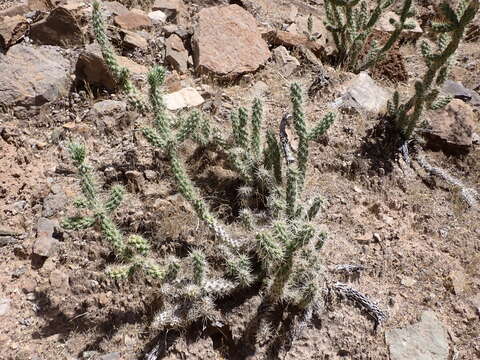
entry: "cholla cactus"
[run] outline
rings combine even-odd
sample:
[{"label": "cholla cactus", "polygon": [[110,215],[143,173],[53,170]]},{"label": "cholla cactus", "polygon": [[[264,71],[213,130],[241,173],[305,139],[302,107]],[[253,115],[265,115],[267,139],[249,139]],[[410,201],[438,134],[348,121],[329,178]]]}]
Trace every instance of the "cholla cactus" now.
[{"label": "cholla cactus", "polygon": [[427,66],[427,70],[422,79],[415,82],[415,93],[406,103],[401,104],[399,92],[395,92],[392,99],[388,104],[388,114],[394,121],[400,135],[405,141],[411,138],[424,110],[436,110],[441,108],[449,103],[450,97],[439,97],[440,92],[439,89],[447,79],[449,71],[454,61],[454,54],[462,39],[467,26],[474,18],[480,6],[478,0],[462,0],[456,9],[453,9],[449,3],[444,3],[440,6],[445,22],[432,24],[433,30],[440,33],[437,43],[437,52],[434,52],[430,44],[424,40],[421,45],[421,52]]},{"label": "cholla cactus", "polygon": [[325,0],[324,3],[327,19],[326,24],[327,29],[332,33],[334,41],[338,50],[338,56],[339,62],[345,65],[349,69],[356,73],[363,71],[373,66],[386,55],[398,39],[401,33],[405,29],[412,29],[416,26],[410,19],[415,16],[415,11],[412,5],[412,0],[404,0],[400,16],[399,21],[391,21],[395,28],[389,38],[382,47],[376,41],[372,41],[370,49],[364,58],[360,59],[366,44],[376,24],[384,11],[394,4],[394,0],[378,0],[375,8],[369,11],[369,9],[366,1],[354,0]]},{"label": "cholla cactus", "polygon": [[147,240],[138,235],[132,235],[125,240],[124,236],[115,224],[111,217],[114,212],[120,205],[124,196],[124,188],[118,185],[113,186],[106,201],[102,201],[98,193],[97,189],[91,169],[87,163],[86,149],[84,145],[76,144],[70,144],[69,148],[73,162],[77,168],[79,175],[82,192],[84,197],[75,201],[74,205],[82,211],[85,209],[90,211],[92,215],[79,215],[62,220],[62,227],[67,230],[80,230],[98,226],[104,236],[110,243],[116,256],[123,264],[111,268],[106,272],[114,278],[125,278],[133,274],[138,270],[142,270],[152,277],[163,279],[170,271],[164,269],[148,257],[150,246]]}]

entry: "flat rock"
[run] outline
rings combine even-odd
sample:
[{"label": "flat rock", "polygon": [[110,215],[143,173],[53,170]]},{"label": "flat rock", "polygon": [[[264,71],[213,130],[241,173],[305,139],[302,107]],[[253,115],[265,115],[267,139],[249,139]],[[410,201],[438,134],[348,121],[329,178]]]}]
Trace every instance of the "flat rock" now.
[{"label": "flat rock", "polygon": [[63,190],[63,189],[55,187],[53,192],[45,197],[43,201],[43,207],[42,216],[46,217],[50,217],[55,215],[64,209],[67,202],[67,198]]},{"label": "flat rock", "polygon": [[79,45],[83,45],[84,41],[84,34],[75,16],[72,11],[66,7],[57,7],[49,14],[47,18],[32,25],[30,35],[32,39],[37,43],[47,45],[66,46],[66,47]]},{"label": "flat rock", "polygon": [[126,47],[132,48],[147,49],[148,47],[148,43],[146,39],[140,35],[134,32],[129,31],[125,31],[124,35],[123,42]]},{"label": "flat rock", "polygon": [[62,56],[60,48],[48,46],[33,47],[22,44],[18,44],[11,47],[6,55],[0,54],[0,67],[2,70],[2,76],[0,76],[0,104],[8,106],[10,105],[27,106],[38,106],[68,94],[71,82],[69,61]]},{"label": "flat rock", "polygon": [[197,106],[203,104],[204,100],[197,90],[191,87],[187,87],[180,90],[176,92],[164,95],[164,101],[166,106],[168,110],[177,110],[185,108]]},{"label": "flat rock", "polygon": [[300,62],[293,56],[291,56],[287,49],[283,46],[279,46],[273,50],[274,57],[276,62],[281,66],[282,70],[282,74],[288,77],[300,66]]},{"label": "flat rock", "polygon": [[391,96],[390,92],[376,84],[376,83],[366,72],[362,72],[342,86],[344,90],[342,92],[343,94],[337,106],[346,107],[352,107],[363,113],[370,113],[377,114],[385,111],[388,100],[390,100]]},{"label": "flat rock", "polygon": [[114,19],[115,24],[122,29],[127,30],[135,30],[148,29],[152,27],[152,22],[148,15],[143,12],[139,10],[134,11],[132,10],[127,13],[115,16]]},{"label": "flat rock", "polygon": [[7,49],[13,45],[23,37],[29,29],[29,25],[26,18],[24,16],[16,15],[11,17],[7,16],[2,18],[0,16],[0,48]]},{"label": "flat rock", "polygon": [[170,21],[177,20],[177,18],[181,13],[185,11],[185,6],[182,0],[155,0],[152,6],[152,11],[162,11],[166,15],[166,19]]},{"label": "flat rock", "polygon": [[188,52],[185,48],[182,40],[177,34],[171,34],[166,40],[166,44],[165,61],[171,66],[180,73],[186,73],[188,69]]},{"label": "flat rock", "polygon": [[450,80],[446,80],[442,88],[442,92],[447,95],[449,95],[453,97],[458,98],[475,107],[480,107],[480,94],[473,90],[467,88],[460,82]]},{"label": "flat rock", "polygon": [[278,46],[284,46],[289,49],[296,48],[303,46],[311,51],[318,57],[324,56],[325,52],[325,48],[320,41],[310,41],[304,34],[300,34],[296,32],[292,32],[279,30],[272,30],[264,33],[263,36],[267,41],[273,45]]},{"label": "flat rock", "polygon": [[453,99],[445,108],[431,113],[429,123],[430,129],[424,133],[429,142],[429,146],[449,152],[467,152],[472,145],[474,129],[476,125],[476,118],[471,106],[459,99]]},{"label": "flat rock", "polygon": [[[98,43],[94,43],[86,46],[84,51],[79,56],[76,65],[75,71],[79,80],[85,81],[92,85],[104,87],[109,90],[113,90],[116,88],[116,84],[115,80],[108,70],[101,53]],[[116,56],[119,65],[126,67],[132,75],[145,75],[149,69],[142,65],[136,63],[131,59],[121,56]]]},{"label": "flat rock", "polygon": [[267,44],[262,38],[254,17],[238,5],[203,8],[198,14],[198,22],[194,30],[192,41],[195,67],[201,73],[212,73],[220,76],[233,77],[256,70],[269,59],[270,53]]},{"label": "flat rock", "polygon": [[95,103],[91,111],[94,111],[97,116],[117,115],[125,112],[127,107],[126,103],[121,101],[109,100],[104,100]]},{"label": "flat rock", "polygon": [[386,331],[385,336],[386,342],[389,348],[391,360],[447,360],[449,356],[449,348],[447,331],[441,322],[437,318],[434,312],[427,311],[422,314],[420,322],[403,328],[398,328]]},{"label": "flat rock", "polygon": [[37,236],[35,242],[33,246],[33,253],[40,256],[47,257],[53,256],[55,254],[59,241],[53,238],[53,234],[55,227],[57,223],[51,220],[44,218],[39,218],[37,225]]}]

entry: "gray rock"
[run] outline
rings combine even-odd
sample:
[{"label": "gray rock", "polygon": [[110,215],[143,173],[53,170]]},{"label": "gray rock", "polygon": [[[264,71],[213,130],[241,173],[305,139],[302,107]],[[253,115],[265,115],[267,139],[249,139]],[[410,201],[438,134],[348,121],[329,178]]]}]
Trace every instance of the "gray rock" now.
[{"label": "gray rock", "polygon": [[97,102],[93,105],[93,109],[90,111],[94,111],[96,115],[100,116],[111,115],[116,115],[120,113],[124,113],[126,110],[127,104],[121,101],[109,100],[104,100],[102,101]]},{"label": "gray rock", "polygon": [[370,113],[377,114],[385,111],[388,100],[390,100],[391,96],[390,92],[383,88],[377,85],[375,81],[365,72],[362,72],[345,84],[342,97],[338,99],[335,105],[342,107],[352,107],[363,113]]},{"label": "gray rock", "polygon": [[99,357],[99,360],[121,360],[121,356],[119,352],[114,352],[110,353],[103,355]]},{"label": "gray rock", "polygon": [[155,1],[152,7],[153,12],[159,10],[163,12],[166,16],[168,20],[177,20],[178,15],[185,10],[185,6],[182,0],[155,0]]},{"label": "gray rock", "polygon": [[116,1],[106,1],[102,2],[102,8],[103,6],[105,16],[110,16],[123,15],[128,13],[129,11],[127,7],[126,7],[122,4]]},{"label": "gray rock", "polygon": [[44,198],[42,215],[45,217],[50,217],[54,215],[63,210],[67,202],[67,198],[61,186],[57,185],[52,185],[52,193],[48,195]]},{"label": "gray rock", "polygon": [[57,223],[48,219],[44,218],[39,218],[37,225],[37,237],[33,246],[33,253],[40,256],[49,257],[54,255],[56,251],[59,242],[52,237],[55,227]]},{"label": "gray rock", "polygon": [[125,35],[123,39],[123,42],[126,47],[132,48],[147,49],[148,47],[148,43],[146,39],[137,33],[128,31],[125,31]]},{"label": "gray rock", "polygon": [[6,55],[0,54],[0,67],[2,74],[0,77],[0,105],[11,106],[38,106],[56,99],[67,94],[69,90],[71,82],[69,61],[62,56],[61,49],[57,47],[47,46],[33,47],[22,44],[18,44],[11,47]]},{"label": "gray rock", "polygon": [[456,82],[451,80],[447,80],[444,84],[443,89],[442,87],[442,92],[447,95],[458,98],[466,102],[475,107],[480,107],[480,95],[475,91],[467,88],[460,82]]},{"label": "gray rock", "polygon": [[11,300],[7,298],[1,298],[0,301],[0,316],[4,316],[8,314],[10,310],[11,307],[10,302],[11,304]]},{"label": "gray rock", "polygon": [[386,342],[389,347],[390,355],[390,360],[447,360],[449,355],[449,346],[448,342],[447,331],[441,322],[437,318],[434,312],[427,311],[422,314],[420,322],[406,327],[389,330],[385,333]]}]

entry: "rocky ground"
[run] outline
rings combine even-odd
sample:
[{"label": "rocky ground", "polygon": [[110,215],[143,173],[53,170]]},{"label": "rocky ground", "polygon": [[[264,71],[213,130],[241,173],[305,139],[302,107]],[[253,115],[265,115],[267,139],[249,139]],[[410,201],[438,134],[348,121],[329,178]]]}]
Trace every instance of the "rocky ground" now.
[{"label": "rocky ground", "polygon": [[[139,125],[151,121],[130,109],[103,62],[90,25],[91,5],[89,0],[26,0],[0,3],[0,228],[0,359],[142,359],[156,347],[161,351],[149,359],[253,359],[257,358],[314,359],[468,360],[480,358],[480,214],[478,204],[466,202],[459,187],[427,172],[415,159],[410,166],[401,159],[390,158],[377,126],[393,89],[398,88],[406,97],[411,91],[413,82],[426,69],[419,54],[419,39],[431,37],[429,26],[437,1],[417,1],[419,27],[402,35],[402,41],[385,60],[369,72],[355,75],[330,66],[334,47],[322,23],[324,14],[321,1],[279,0],[173,0],[103,2],[109,36],[117,51],[118,62],[129,69],[137,86],[147,92],[146,74],[150,66],[159,62],[168,68],[164,99],[169,110],[183,116],[196,107],[210,116],[215,126],[227,132],[230,113],[234,107],[250,104],[255,96],[264,100],[265,128],[275,129],[283,115],[289,111],[289,84],[297,82],[306,90],[319,78],[319,92],[309,98],[305,109],[311,126],[329,109],[339,113],[327,135],[313,145],[305,198],[321,195],[327,201],[318,227],[328,232],[328,240],[320,253],[327,269],[340,264],[360,264],[366,269],[351,277],[333,273],[332,278],[342,281],[377,301],[389,318],[377,328],[367,315],[343,298],[332,296],[325,310],[290,344],[268,352],[262,341],[274,334],[259,334],[248,325],[261,300],[255,292],[222,300],[223,325],[199,324],[183,332],[154,330],[149,326],[159,300],[156,286],[143,277],[123,284],[105,276],[105,266],[113,262],[110,246],[94,231],[72,232],[63,230],[58,222],[72,211],[72,203],[80,189],[66,146],[72,139],[85,142],[99,183],[106,189],[119,182],[128,188],[127,200],[115,219],[123,230],[140,233],[155,243],[155,253],[161,257],[167,248],[196,242],[208,236],[192,210],[176,190],[166,160],[152,150],[138,130]],[[479,15],[458,51],[457,62],[443,91],[456,97],[444,110],[428,113],[418,144],[428,162],[460,180],[466,188],[480,191],[480,80]],[[229,172],[217,163],[213,153],[196,154],[194,143],[187,143],[181,150],[192,177],[213,208],[227,222],[231,221],[233,188]],[[314,31],[322,36],[311,42],[303,35],[310,13],[314,18]],[[382,40],[389,31],[388,18],[379,25],[374,36]]]}]

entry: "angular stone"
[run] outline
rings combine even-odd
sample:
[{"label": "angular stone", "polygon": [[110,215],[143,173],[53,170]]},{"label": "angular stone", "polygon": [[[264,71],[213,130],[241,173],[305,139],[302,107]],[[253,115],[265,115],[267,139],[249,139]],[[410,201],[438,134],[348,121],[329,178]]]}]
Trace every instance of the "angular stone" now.
[{"label": "angular stone", "polygon": [[6,17],[0,18],[0,48],[7,49],[21,39],[26,33],[28,31],[29,25],[26,18],[24,16],[16,15],[11,17]]},{"label": "angular stone", "polygon": [[192,107],[197,106],[203,103],[204,101],[203,97],[200,95],[196,89],[189,87],[180,90],[176,92],[164,95],[164,101],[166,106],[168,110],[178,110],[184,108]]},{"label": "angular stone", "polygon": [[135,30],[148,29],[152,26],[152,22],[150,18],[143,12],[138,10],[136,11],[131,11],[125,14],[115,16],[114,21],[116,25],[125,30]]},{"label": "angular stone", "polygon": [[32,39],[38,43],[46,45],[67,46],[83,45],[84,41],[84,34],[72,11],[65,7],[56,7],[49,15],[46,19],[32,25],[30,35]]},{"label": "angular stone", "polygon": [[126,111],[126,103],[122,102],[123,101],[108,100],[104,100],[102,101],[96,102],[93,106],[92,111],[94,111],[96,116],[116,115],[120,115]]},{"label": "angular stone", "polygon": [[345,84],[343,94],[340,100],[340,107],[352,107],[362,112],[377,114],[385,111],[388,100],[391,98],[391,94],[385,89],[377,85],[375,81],[365,72],[362,72],[356,76]]},{"label": "angular stone", "polygon": [[257,26],[255,19],[252,15],[238,5],[203,8],[198,14],[198,22],[194,30],[194,35],[192,39],[195,67],[200,73],[207,72],[222,76],[233,77],[256,70],[270,58],[270,52],[266,43],[262,38]]},{"label": "angular stone", "polygon": [[148,43],[146,39],[140,35],[134,32],[129,31],[125,31],[125,36],[124,34],[123,42],[127,47],[132,48],[147,49],[148,47]]},{"label": "angular stone", "polygon": [[37,225],[37,237],[33,246],[33,253],[40,256],[47,257],[53,256],[55,253],[59,242],[52,237],[56,225],[56,222],[50,220],[45,218],[39,218]]},{"label": "angular stone", "polygon": [[164,12],[160,10],[156,10],[149,13],[148,16],[154,25],[155,24],[162,24],[166,22],[167,20],[167,16]]},{"label": "angular stone", "polygon": [[178,15],[185,10],[185,6],[182,0],[155,0],[155,1],[152,7],[153,12],[158,10],[163,12],[166,16],[168,21],[176,20]]},{"label": "angular stone", "polygon": [[2,76],[0,76],[0,104],[8,106],[10,105],[29,106],[38,106],[68,94],[71,82],[69,61],[60,54],[61,48],[47,46],[35,47],[29,46],[22,44],[18,44],[11,47],[6,55],[0,54],[0,69],[2,69]]},{"label": "angular stone", "polygon": [[182,40],[178,35],[172,34],[166,41],[166,50],[165,61],[180,73],[186,73],[188,69],[187,70],[188,56],[189,56],[188,52],[185,48]]},{"label": "angular stone", "polygon": [[292,32],[276,30],[266,32],[263,36],[267,41],[273,45],[278,46],[284,46],[287,48],[297,48],[303,46],[313,52],[316,56],[321,57],[325,53],[325,49],[323,45],[318,41],[309,41],[305,35]]},{"label": "angular stone", "polygon": [[429,122],[430,128],[425,134],[431,147],[438,148],[450,152],[467,152],[472,145],[473,134],[476,124],[476,118],[471,106],[459,99],[453,99],[445,108],[431,113]]},{"label": "angular stone", "polygon": [[[113,90],[116,88],[116,84],[115,80],[109,71],[103,59],[99,45],[97,43],[93,43],[86,46],[84,51],[80,54],[76,64],[75,72],[79,80],[83,80],[94,86],[102,86],[109,90]],[[131,59],[121,56],[116,56],[119,65],[126,67],[132,75],[142,75],[148,72],[148,68],[142,65],[136,63]]]},{"label": "angular stone", "polygon": [[279,46],[273,50],[274,57],[276,62],[282,67],[282,72],[285,76],[289,76],[300,66],[300,62],[294,57],[290,55],[287,49],[283,46]]},{"label": "angular stone", "polygon": [[442,88],[442,92],[447,95],[460,99],[475,107],[480,107],[480,94],[473,90],[467,88],[460,82],[453,81],[448,79],[444,84]]},{"label": "angular stone", "polygon": [[66,269],[56,269],[51,272],[49,279],[51,285],[53,289],[60,290],[61,292],[65,292],[69,287],[69,277],[65,270]]},{"label": "angular stone", "polygon": [[64,209],[67,202],[67,198],[64,192],[62,191],[55,194],[50,194],[44,199],[43,203],[43,207],[42,216],[46,217],[50,217],[57,214],[59,212]]},{"label": "angular stone", "polygon": [[447,360],[449,356],[449,348],[447,331],[441,322],[437,318],[433,311],[427,311],[422,314],[420,322],[403,328],[398,328],[386,331],[385,336],[386,342],[389,347],[390,355],[390,360]]},{"label": "angular stone", "polygon": [[3,17],[13,17],[18,15],[22,16],[29,12],[30,10],[28,3],[24,0],[21,3],[11,6],[2,10],[0,10],[0,18]]}]

